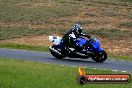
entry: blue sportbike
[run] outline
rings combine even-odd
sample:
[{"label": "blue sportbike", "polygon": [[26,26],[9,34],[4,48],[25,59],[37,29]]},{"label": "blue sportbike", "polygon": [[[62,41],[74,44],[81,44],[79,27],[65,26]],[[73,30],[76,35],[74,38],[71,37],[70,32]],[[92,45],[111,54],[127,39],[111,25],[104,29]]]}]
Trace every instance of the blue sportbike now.
[{"label": "blue sportbike", "polygon": [[66,51],[61,52],[63,51],[60,50],[64,47],[63,46],[61,42],[62,38],[57,36],[58,37],[53,36],[49,36],[49,40],[53,43],[53,45],[49,47],[49,49],[51,53],[54,57],[62,59],[66,57],[73,58],[79,58],[84,59],[91,58],[95,61],[98,62],[102,62],[106,60],[107,58],[107,54],[104,50],[104,49],[100,47],[100,40],[96,38],[92,38],[88,40],[82,37],[77,38],[76,42],[75,40],[76,46],[78,48],[68,47],[64,50]]}]

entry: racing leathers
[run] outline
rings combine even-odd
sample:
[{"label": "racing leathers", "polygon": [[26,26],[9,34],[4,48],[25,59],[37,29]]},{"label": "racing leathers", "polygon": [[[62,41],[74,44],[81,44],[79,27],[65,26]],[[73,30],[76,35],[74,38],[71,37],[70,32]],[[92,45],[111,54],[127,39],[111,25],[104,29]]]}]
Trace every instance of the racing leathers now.
[{"label": "racing leathers", "polygon": [[74,33],[72,29],[69,31],[63,36],[62,41],[63,49],[62,50],[65,48],[69,47],[76,48],[76,42],[75,44],[76,39],[80,37],[81,36],[82,36],[86,37],[90,39],[91,36],[88,35],[81,32],[82,33],[76,34],[75,31]]}]

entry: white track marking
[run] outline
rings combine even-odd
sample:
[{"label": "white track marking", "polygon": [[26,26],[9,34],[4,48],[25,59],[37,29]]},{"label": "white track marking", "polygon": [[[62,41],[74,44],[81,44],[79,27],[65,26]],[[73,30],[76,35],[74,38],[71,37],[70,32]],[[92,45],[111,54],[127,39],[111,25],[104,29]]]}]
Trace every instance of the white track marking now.
[{"label": "white track marking", "polygon": [[119,70],[113,70],[111,71],[115,71],[115,72]]},{"label": "white track marking", "polygon": [[79,67],[77,66],[71,66],[74,67]]},{"label": "white track marking", "polygon": [[59,66],[63,66],[65,65],[61,65]]},{"label": "white track marking", "polygon": [[107,69],[101,69],[104,70],[109,70]]},{"label": "white track marking", "polygon": [[[115,72],[119,71],[120,72],[124,72],[124,73],[128,71],[123,71],[115,70],[111,70],[111,71]],[[99,70],[109,70],[111,69],[97,69]],[[70,66],[73,67],[80,67],[78,66]],[[98,68],[89,68],[91,69],[96,69]],[[89,67],[81,67],[83,68],[87,68]],[[65,65],[60,65],[63,66]]]},{"label": "white track marking", "polygon": [[84,67],[82,68],[86,68],[88,67]]},{"label": "white track marking", "polygon": [[91,68],[94,69],[98,69],[96,68]]},{"label": "white track marking", "polygon": [[128,71],[122,71],[120,72],[124,72],[124,73]]}]

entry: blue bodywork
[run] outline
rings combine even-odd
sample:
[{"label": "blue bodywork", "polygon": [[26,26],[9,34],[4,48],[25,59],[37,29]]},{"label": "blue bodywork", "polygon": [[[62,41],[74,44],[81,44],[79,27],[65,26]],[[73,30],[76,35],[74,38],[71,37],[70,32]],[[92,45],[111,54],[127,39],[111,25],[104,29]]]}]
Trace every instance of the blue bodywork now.
[{"label": "blue bodywork", "polygon": [[[93,38],[93,41],[89,41],[84,38],[80,37],[81,38],[77,38],[76,43],[77,45],[81,47],[85,45],[91,44],[93,47],[94,48],[89,48],[88,51],[95,52],[99,52],[103,50],[100,46],[100,42],[99,39],[95,38]],[[63,47],[62,43],[61,43],[57,45],[57,48],[60,49]]]},{"label": "blue bodywork", "polygon": [[77,45],[82,46],[88,44],[90,44],[94,47],[88,50],[93,52],[95,52],[93,51],[99,52],[103,50],[100,46],[100,42],[99,39],[95,38],[93,38],[93,41],[89,41],[84,38],[81,37],[77,39],[76,44],[79,44]]}]

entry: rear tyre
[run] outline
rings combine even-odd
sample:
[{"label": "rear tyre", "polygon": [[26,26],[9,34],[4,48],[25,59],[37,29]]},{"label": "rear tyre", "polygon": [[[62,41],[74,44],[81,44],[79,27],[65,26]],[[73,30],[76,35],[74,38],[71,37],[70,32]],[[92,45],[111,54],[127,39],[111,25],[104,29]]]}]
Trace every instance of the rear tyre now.
[{"label": "rear tyre", "polygon": [[[62,55],[61,55],[50,49],[49,49],[52,55],[57,58],[60,59],[62,59],[66,57]],[[58,46],[54,45],[50,48],[54,48],[56,50],[58,49],[56,47]],[[58,50],[58,52],[59,52],[59,51]]]},{"label": "rear tyre", "polygon": [[103,51],[96,53],[92,53],[91,56],[92,59],[97,62],[103,63],[107,58],[107,54],[103,49]]}]

